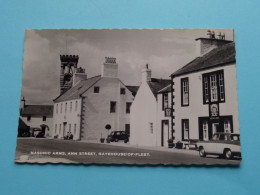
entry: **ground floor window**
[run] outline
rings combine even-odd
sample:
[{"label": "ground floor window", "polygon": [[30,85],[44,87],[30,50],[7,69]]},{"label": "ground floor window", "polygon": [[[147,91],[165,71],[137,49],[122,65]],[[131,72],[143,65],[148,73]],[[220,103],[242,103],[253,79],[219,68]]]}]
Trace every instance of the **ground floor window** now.
[{"label": "ground floor window", "polygon": [[76,133],[76,124],[74,124],[74,136]]},{"label": "ground floor window", "polygon": [[212,139],[213,135],[216,133],[220,132],[233,133],[233,121],[232,116],[221,116],[213,118],[209,117],[199,117],[199,140],[207,141],[208,140]]},{"label": "ground floor window", "polygon": [[189,140],[189,119],[182,119],[182,140],[185,140],[183,141],[188,140]]}]

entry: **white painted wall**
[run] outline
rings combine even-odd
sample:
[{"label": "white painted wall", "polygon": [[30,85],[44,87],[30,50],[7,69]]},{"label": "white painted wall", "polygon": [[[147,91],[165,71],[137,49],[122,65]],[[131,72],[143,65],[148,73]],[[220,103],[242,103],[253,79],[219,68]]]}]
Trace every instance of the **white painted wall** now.
[{"label": "white painted wall", "polygon": [[48,137],[52,136],[53,120],[53,118],[52,117],[48,117],[47,115],[46,120],[47,121],[43,121],[43,116],[31,116],[31,117],[30,121],[27,121],[27,116],[21,116],[21,119],[25,122],[27,126],[30,126],[30,129],[35,128],[41,128],[41,124],[42,126],[43,124],[48,126],[50,130],[46,129],[45,134],[46,137]]},{"label": "white painted wall", "polygon": [[[163,109],[162,111],[162,99],[163,95],[162,94],[158,94],[157,97],[157,129],[156,134],[157,132],[157,141],[156,145],[159,146],[161,146],[162,126],[162,120],[168,120],[169,122],[169,131],[172,132],[171,127],[172,124],[171,117],[165,117],[165,113]],[[168,92],[168,106],[170,109],[171,105],[171,92]],[[168,147],[168,140],[164,140],[164,147]],[[170,138],[172,138],[171,136]]]},{"label": "white painted wall", "polygon": [[[139,88],[134,101],[131,108],[131,112],[130,123],[131,129],[130,144],[134,145],[143,146],[155,146],[159,143],[158,142],[156,138],[157,130],[157,104],[156,99],[147,83],[148,82],[143,82]],[[153,123],[153,133],[151,132],[150,125],[149,123]]]},{"label": "white painted wall", "polygon": [[[202,74],[224,69],[225,94],[225,103],[220,103],[219,106],[220,116],[227,115],[233,115],[233,127],[234,133],[239,133],[238,111],[237,94],[236,69],[236,64],[232,64],[221,67],[214,68],[207,70],[176,77],[173,79],[174,85],[174,90],[173,95],[175,96],[173,100],[175,104],[174,107],[175,111],[173,114],[175,117],[174,121],[175,125],[175,136],[177,141],[182,139],[182,134],[181,119],[189,119],[189,125],[190,139],[199,139],[199,130],[198,117],[209,117],[209,111],[208,104],[203,104],[202,79]],[[185,77],[189,77],[189,106],[185,107],[181,107],[181,85],[180,80]]]},{"label": "white painted wall", "polygon": [[[69,130],[69,124],[71,124],[71,132],[73,135],[73,139],[75,140],[79,140],[80,138],[80,126],[81,106],[81,99],[73,99],[75,100],[66,101],[55,103],[54,102],[53,119],[53,129],[52,127],[53,134],[52,132],[53,137],[57,135],[58,135],[58,138],[62,138],[64,137],[64,132],[66,134]],[[63,128],[64,122],[67,122],[66,128],[65,132],[64,131],[63,133]],[[72,102],[72,110],[70,110],[70,102]],[[76,132],[74,132],[74,124],[76,124]],[[67,102],[67,110],[65,113],[65,106]],[[76,107],[76,100],[77,102],[77,110]],[[62,113],[61,110],[61,103],[62,105]],[[57,108],[57,104],[58,106],[58,111]],[[61,125],[61,130],[60,128]],[[56,128],[56,132],[55,130]]]},{"label": "white painted wall", "polygon": [[[83,102],[83,106],[85,110],[82,114],[84,115],[83,126],[81,137],[82,140],[92,141],[95,142],[99,142],[100,138],[106,138],[108,134],[112,131],[118,130],[125,131],[125,124],[130,124],[130,114],[126,112],[126,102],[133,102],[134,98],[132,94],[118,78],[103,77],[81,96],[84,98]],[[110,101],[116,101],[116,113],[110,113]],[[110,124],[112,128],[109,131],[105,129],[106,124]],[[121,95],[120,92],[120,88],[125,88],[126,93]],[[94,88],[95,86],[99,87],[99,93],[94,93]],[[131,125],[130,127],[130,134],[131,132]]]}]

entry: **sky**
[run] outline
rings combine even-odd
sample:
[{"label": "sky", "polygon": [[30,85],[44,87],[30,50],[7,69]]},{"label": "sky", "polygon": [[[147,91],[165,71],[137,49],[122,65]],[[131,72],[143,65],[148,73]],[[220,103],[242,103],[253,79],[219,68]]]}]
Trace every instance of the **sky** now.
[{"label": "sky", "polygon": [[[26,99],[26,104],[52,104],[52,100],[56,98],[59,94],[60,55],[79,55],[78,67],[84,68],[89,78],[101,74],[101,66],[105,61],[105,57],[115,57],[118,64],[120,80],[126,85],[141,85],[141,71],[147,63],[152,71],[152,77],[168,79],[171,74],[198,56],[196,49],[196,38],[208,38],[207,29],[116,29],[101,29],[103,30],[93,29],[89,30],[85,29],[46,29],[42,30],[38,29],[31,29],[25,31],[22,89],[21,95]],[[225,34],[227,40],[233,40],[233,29],[212,29],[216,35],[220,32]]]}]

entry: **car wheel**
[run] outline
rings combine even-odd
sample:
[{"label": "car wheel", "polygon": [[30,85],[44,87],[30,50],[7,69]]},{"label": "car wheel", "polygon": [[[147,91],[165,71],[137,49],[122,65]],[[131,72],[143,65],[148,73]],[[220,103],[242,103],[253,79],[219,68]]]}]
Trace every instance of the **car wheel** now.
[{"label": "car wheel", "polygon": [[127,143],[129,141],[126,139],[125,138],[124,143]]},{"label": "car wheel", "polygon": [[232,159],[233,156],[231,150],[230,149],[226,149],[224,152],[224,157],[227,159]]},{"label": "car wheel", "polygon": [[206,153],[203,147],[200,147],[199,149],[199,153],[200,157],[206,157]]}]

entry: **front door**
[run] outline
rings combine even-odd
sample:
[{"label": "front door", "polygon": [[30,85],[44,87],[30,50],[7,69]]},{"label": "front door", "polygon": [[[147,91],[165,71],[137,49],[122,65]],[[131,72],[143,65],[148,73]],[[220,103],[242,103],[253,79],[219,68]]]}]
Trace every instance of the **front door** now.
[{"label": "front door", "polygon": [[218,132],[219,132],[219,123],[212,123],[212,135],[213,135]]},{"label": "front door", "polygon": [[168,145],[168,139],[170,138],[169,133],[169,121],[167,120],[163,120],[162,122],[162,126],[161,139],[162,137],[161,142],[161,146],[163,147],[167,147]]},{"label": "front door", "polygon": [[65,121],[63,124],[63,138],[66,134],[66,129],[67,123]]}]

